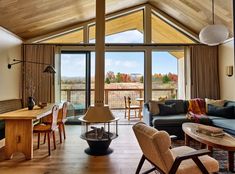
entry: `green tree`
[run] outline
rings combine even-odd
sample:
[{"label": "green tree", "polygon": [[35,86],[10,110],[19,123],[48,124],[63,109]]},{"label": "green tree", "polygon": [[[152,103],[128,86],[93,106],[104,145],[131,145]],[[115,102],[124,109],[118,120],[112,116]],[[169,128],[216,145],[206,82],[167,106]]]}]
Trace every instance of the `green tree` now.
[{"label": "green tree", "polygon": [[165,75],[162,77],[162,81],[165,85],[165,83],[169,83],[171,81],[169,77],[167,76],[169,75]]},{"label": "green tree", "polygon": [[105,80],[106,85],[107,84],[110,84],[110,79],[107,77]]},{"label": "green tree", "polygon": [[144,81],[144,79],[142,75],[140,78],[140,83],[143,83]]},{"label": "green tree", "polygon": [[119,71],[116,76],[116,82],[119,83],[121,82],[121,73]]}]

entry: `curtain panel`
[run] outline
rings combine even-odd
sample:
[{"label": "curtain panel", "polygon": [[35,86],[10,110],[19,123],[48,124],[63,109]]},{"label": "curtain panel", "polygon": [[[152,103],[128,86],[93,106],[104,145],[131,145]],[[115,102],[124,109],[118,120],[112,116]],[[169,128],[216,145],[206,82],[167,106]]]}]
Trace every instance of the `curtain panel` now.
[{"label": "curtain panel", "polygon": [[218,60],[218,48],[217,46],[211,47],[203,45],[196,45],[190,47],[190,51],[191,77],[191,98],[206,98],[219,99],[220,97],[219,75]]},{"label": "curtain panel", "polygon": [[[24,107],[26,107],[28,98],[32,96],[37,104],[40,102],[46,102],[51,103],[55,101],[54,75],[54,74],[47,73],[43,73],[44,69],[45,69],[46,65],[32,63],[24,62],[23,63],[22,69],[23,81],[22,89],[23,93],[22,95],[23,99],[23,103]],[[51,64],[53,67],[55,64],[54,58],[55,54],[55,46],[53,45],[38,45],[34,44],[34,45],[27,44],[22,46],[22,53],[23,61],[30,61],[47,64]]]}]

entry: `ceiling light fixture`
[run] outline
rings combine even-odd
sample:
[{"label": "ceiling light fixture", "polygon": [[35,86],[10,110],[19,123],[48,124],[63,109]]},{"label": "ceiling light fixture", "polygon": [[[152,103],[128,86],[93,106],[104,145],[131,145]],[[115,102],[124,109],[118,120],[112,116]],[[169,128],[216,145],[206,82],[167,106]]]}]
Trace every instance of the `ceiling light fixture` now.
[{"label": "ceiling light fixture", "polygon": [[212,0],[212,25],[208,25],[201,30],[199,36],[200,42],[207,45],[212,46],[218,45],[222,43],[228,38],[229,34],[229,32],[226,26],[219,24],[215,24],[214,4],[214,0]]}]

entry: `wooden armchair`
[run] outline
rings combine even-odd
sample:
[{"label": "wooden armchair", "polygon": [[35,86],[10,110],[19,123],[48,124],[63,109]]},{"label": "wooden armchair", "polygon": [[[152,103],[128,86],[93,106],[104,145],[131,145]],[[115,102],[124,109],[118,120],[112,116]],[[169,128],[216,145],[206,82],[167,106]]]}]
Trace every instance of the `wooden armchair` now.
[{"label": "wooden armchair", "polygon": [[[131,116],[131,111],[132,109],[135,113],[135,117],[137,117],[136,111],[138,110],[140,113],[141,107],[142,106],[136,105],[131,105],[131,98],[129,97],[124,96],[125,108],[125,119],[127,115],[128,119],[128,122],[130,120]],[[127,114],[128,112],[128,116]]]},{"label": "wooden armchair", "polygon": [[50,124],[44,124],[42,123],[34,126],[33,131],[33,133],[37,133],[38,135],[38,147],[39,149],[40,141],[40,135],[41,133],[45,133],[46,136],[47,134],[48,140],[48,152],[49,156],[51,155],[50,144],[50,136],[52,132],[53,136],[54,149],[56,149],[55,132],[56,129],[58,128],[57,121],[59,109],[59,107],[60,106],[56,105],[54,107],[53,105],[52,111],[51,118],[52,116],[51,120],[52,120]]},{"label": "wooden armchair", "polygon": [[145,160],[149,161],[154,167],[143,173],[146,174],[152,172],[156,170],[161,174],[199,174],[203,173],[204,174],[215,173],[219,171],[219,166],[218,161],[207,155],[211,152],[205,149],[203,150],[196,150],[191,148],[187,146],[176,147],[171,149],[171,141],[170,137],[168,133],[164,131],[159,131],[154,128],[148,126],[141,122],[140,122],[132,126],[135,134],[143,153],[142,157],[136,171],[136,174],[139,174],[143,164]]}]

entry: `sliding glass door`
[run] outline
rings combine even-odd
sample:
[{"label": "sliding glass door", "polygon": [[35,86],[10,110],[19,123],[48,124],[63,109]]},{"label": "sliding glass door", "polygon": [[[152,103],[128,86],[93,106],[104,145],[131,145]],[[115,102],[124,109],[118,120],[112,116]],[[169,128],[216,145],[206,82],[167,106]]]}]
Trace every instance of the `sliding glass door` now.
[{"label": "sliding glass door", "polygon": [[[83,115],[86,111],[91,102],[91,64],[94,66],[94,63],[91,63],[91,54],[90,52],[67,51],[63,51],[61,54],[61,102],[65,101],[69,101],[71,104],[70,106],[68,116],[74,116],[69,119],[73,121],[75,121],[74,122],[78,120],[79,116]],[[92,61],[94,61],[93,57]]]}]

